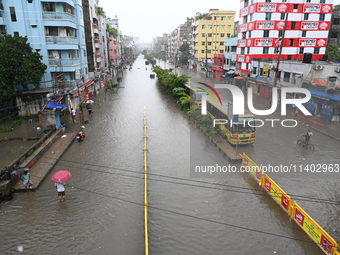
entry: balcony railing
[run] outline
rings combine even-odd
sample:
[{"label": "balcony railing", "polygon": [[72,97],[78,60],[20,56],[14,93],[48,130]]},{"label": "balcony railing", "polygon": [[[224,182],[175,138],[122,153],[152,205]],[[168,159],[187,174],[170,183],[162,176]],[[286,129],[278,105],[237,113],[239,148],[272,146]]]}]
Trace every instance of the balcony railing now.
[{"label": "balcony railing", "polygon": [[58,36],[46,36],[46,43],[49,44],[77,44],[78,40],[76,37],[68,37],[62,36],[64,37]]},{"label": "balcony railing", "polygon": [[76,58],[72,59],[51,59],[47,60],[49,61],[49,66],[72,66],[80,64],[79,58]]},{"label": "balcony railing", "polygon": [[75,23],[76,21],[75,15],[69,14],[71,13],[57,12],[43,12],[42,15],[44,20],[67,20],[71,21]]}]

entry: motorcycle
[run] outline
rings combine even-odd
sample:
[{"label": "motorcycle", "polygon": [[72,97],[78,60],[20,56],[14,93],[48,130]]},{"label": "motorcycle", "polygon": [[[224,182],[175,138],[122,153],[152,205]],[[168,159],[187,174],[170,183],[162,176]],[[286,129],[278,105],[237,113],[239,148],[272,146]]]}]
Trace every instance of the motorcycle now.
[{"label": "motorcycle", "polygon": [[76,135],[76,140],[79,142],[83,141],[85,138],[85,134],[83,130],[84,127],[82,127],[82,128]]}]

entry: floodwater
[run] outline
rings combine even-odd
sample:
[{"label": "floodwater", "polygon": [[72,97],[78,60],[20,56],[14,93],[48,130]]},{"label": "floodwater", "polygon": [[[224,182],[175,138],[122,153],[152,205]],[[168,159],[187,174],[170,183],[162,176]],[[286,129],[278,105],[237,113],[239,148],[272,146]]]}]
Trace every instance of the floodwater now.
[{"label": "floodwater", "polygon": [[[149,176],[149,245],[151,254],[297,254],[324,254],[272,199],[257,190],[258,186],[247,174],[235,173],[214,174],[208,177],[192,178],[189,167],[194,164],[219,165],[229,165],[228,161],[201,132],[190,124],[187,115],[183,113],[155,79],[149,79],[151,66],[146,66],[141,55],[135,62],[132,69],[126,71],[118,92],[101,92],[93,97],[95,104],[92,117],[85,116],[90,122],[86,127],[86,139],[80,143],[73,143],[36,192],[14,194],[14,199],[0,206],[0,228],[2,235],[0,242],[0,254],[17,254],[21,248],[27,254],[144,254],[144,238],[143,121],[144,107],[147,120],[147,160]],[[339,144],[327,137],[316,134],[313,142],[317,148],[315,152],[306,151],[296,145],[296,136],[305,131],[306,127],[300,125],[292,130],[266,127],[258,129],[256,142],[253,146],[239,147],[237,151],[243,151],[258,164],[291,164],[332,163],[336,162]],[[305,173],[288,174],[268,174],[289,194],[339,201],[338,175],[332,174],[316,178]],[[317,201],[310,202],[305,199],[297,202],[324,227],[335,239],[339,240],[339,206]],[[70,170],[73,176],[66,186],[67,203],[58,202],[56,191],[50,179],[53,173],[60,170]],[[80,123],[71,123],[69,129],[76,131]],[[188,73],[199,79],[200,74]]]}]

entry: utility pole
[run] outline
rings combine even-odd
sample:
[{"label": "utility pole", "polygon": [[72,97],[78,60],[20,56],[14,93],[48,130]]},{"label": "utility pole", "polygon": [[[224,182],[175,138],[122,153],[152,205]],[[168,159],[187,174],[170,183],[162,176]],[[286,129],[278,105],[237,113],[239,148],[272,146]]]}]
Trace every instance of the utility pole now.
[{"label": "utility pole", "polygon": [[206,55],[205,59],[205,63],[206,75],[206,79],[208,74],[207,61],[207,34],[205,34],[206,41],[205,44],[206,47],[205,48]]},{"label": "utility pole", "polygon": [[281,59],[282,50],[284,42],[286,27],[287,22],[288,18],[288,13],[286,13],[286,15],[284,25],[283,34],[281,39],[279,39],[280,41],[278,57],[277,66],[275,70],[275,74],[273,83],[273,87],[276,87],[278,74],[279,73],[280,57]]}]

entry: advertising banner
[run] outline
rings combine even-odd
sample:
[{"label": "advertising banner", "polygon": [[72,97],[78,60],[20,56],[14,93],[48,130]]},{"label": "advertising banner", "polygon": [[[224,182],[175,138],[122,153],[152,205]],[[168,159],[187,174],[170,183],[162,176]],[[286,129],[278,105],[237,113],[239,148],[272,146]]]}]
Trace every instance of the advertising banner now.
[{"label": "advertising banner", "polygon": [[256,23],[256,29],[263,30],[265,30],[274,29],[275,25],[275,22],[273,21],[259,21],[257,22]]},{"label": "advertising banner", "polygon": [[265,174],[264,176],[268,178],[265,178],[265,188],[275,201],[288,213],[290,208],[291,198],[270,178]]},{"label": "advertising banner", "polygon": [[307,234],[326,254],[333,254],[332,252],[335,245],[336,245],[336,241],[320,226],[296,203],[295,203],[294,207],[295,207],[293,218],[298,224]]},{"label": "advertising banner", "polygon": [[257,12],[276,12],[276,8],[277,4],[273,3],[258,3],[257,6]]},{"label": "advertising banner", "polygon": [[271,47],[273,44],[273,39],[269,38],[263,38],[261,39],[255,39],[255,41],[254,46],[257,47]]},{"label": "advertising banner", "polygon": [[261,175],[262,170],[247,156],[243,154],[242,157],[242,166],[246,168],[249,174],[259,183],[260,183]]}]

